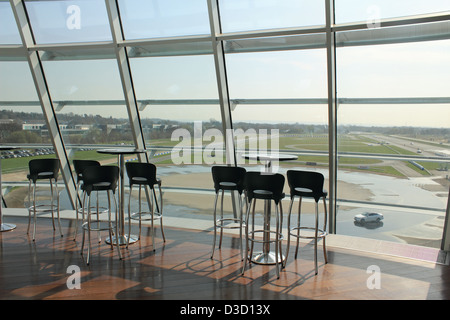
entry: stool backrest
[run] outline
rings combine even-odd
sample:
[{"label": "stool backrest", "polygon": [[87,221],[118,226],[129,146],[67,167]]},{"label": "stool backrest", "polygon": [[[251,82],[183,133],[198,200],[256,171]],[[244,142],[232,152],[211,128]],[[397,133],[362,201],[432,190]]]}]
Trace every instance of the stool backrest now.
[{"label": "stool backrest", "polygon": [[130,179],[130,183],[132,183],[132,178],[135,177],[139,177],[146,178],[149,185],[152,185],[156,183],[156,173],[157,169],[155,165],[151,163],[132,162],[129,162],[125,163],[127,174]]},{"label": "stool backrest", "polygon": [[108,185],[107,187],[103,187],[102,190],[110,190],[115,191],[119,177],[119,168],[116,166],[104,166],[96,167],[90,166],[92,167],[87,167],[82,171],[83,179],[84,190],[89,194],[95,189],[95,185],[102,184]]},{"label": "stool backrest", "polygon": [[59,159],[50,158],[52,159],[33,159],[29,161],[29,179],[33,180],[33,182],[40,178],[38,174],[46,172],[53,174],[46,175],[45,178],[51,178],[57,180],[58,174],[60,168],[60,164]]},{"label": "stool backrest", "polygon": [[214,185],[215,190],[216,194],[220,188],[220,182],[231,182],[236,184],[237,186],[236,188],[239,193],[242,193],[244,189],[244,180],[246,172],[246,169],[241,167],[223,166],[212,166],[212,174]]},{"label": "stool backrest", "polygon": [[317,202],[323,195],[324,179],[324,175],[318,172],[295,170],[288,170],[287,175],[288,183],[291,191],[291,195],[294,194],[294,188],[306,188],[312,190],[313,196]]},{"label": "stool backrest", "polygon": [[85,168],[90,166],[94,166],[98,167],[101,166],[100,162],[95,160],[73,160],[73,163],[75,171],[79,180],[82,180],[82,172],[84,169]]},{"label": "stool backrest", "polygon": [[245,189],[247,193],[247,198],[249,202],[255,197],[254,190],[264,190],[272,192],[272,198],[277,204],[284,196],[283,191],[285,180],[285,178],[282,174],[276,173],[247,172],[245,176]]}]

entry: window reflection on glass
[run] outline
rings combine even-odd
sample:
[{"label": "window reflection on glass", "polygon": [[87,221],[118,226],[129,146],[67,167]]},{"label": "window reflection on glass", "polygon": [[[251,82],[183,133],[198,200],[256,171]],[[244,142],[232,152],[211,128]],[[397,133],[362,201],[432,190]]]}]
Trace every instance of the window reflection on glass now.
[{"label": "window reflection on glass", "polygon": [[309,0],[269,0],[264,1],[242,0],[219,0],[219,9],[221,18],[222,32],[231,32],[257,30],[276,28],[299,27],[321,25],[325,24],[325,9],[324,5],[325,1]]},{"label": "window reflection on glass", "polygon": [[132,1],[124,0],[119,0],[119,6],[125,39],[155,38],[177,36],[193,35],[210,34],[207,2],[202,0],[192,0],[188,1],[182,0],[136,0]]},{"label": "window reflection on glass", "polygon": [[55,1],[25,1],[28,16],[30,20],[31,26],[36,43],[40,44],[49,43],[86,42],[91,41],[106,41],[112,39],[105,2],[101,0],[76,0],[72,1],[59,0]]}]

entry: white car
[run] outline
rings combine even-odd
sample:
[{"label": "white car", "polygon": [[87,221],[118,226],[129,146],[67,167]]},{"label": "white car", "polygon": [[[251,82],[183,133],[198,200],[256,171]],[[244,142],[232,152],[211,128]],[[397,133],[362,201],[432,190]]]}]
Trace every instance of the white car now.
[{"label": "white car", "polygon": [[384,218],[382,214],[373,212],[365,212],[367,213],[357,214],[354,218],[356,222],[358,222],[362,223],[369,222],[378,222],[382,220]]}]

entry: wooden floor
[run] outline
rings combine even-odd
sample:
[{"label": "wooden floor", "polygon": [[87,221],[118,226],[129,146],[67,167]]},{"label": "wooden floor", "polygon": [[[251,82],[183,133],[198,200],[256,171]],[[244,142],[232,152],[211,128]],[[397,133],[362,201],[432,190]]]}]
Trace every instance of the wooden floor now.
[{"label": "wooden floor", "polygon": [[[313,252],[311,244],[303,244],[297,261],[290,254],[287,265],[277,280],[275,267],[252,264],[243,277],[241,273],[242,262],[239,258],[238,240],[231,236],[225,236],[222,249],[216,251],[214,259],[209,259],[213,234],[209,232],[165,227],[166,243],[162,243],[161,234],[158,226],[156,252],[152,251],[150,231],[144,227],[142,239],[128,248],[121,247],[124,259],[119,261],[116,249],[112,251],[104,241],[107,234],[102,234],[102,241],[94,245],[91,264],[87,266],[80,252],[81,235],[76,243],[71,236],[74,220],[62,220],[64,237],[53,231],[48,218],[38,218],[38,235],[34,243],[26,233],[27,217],[8,217],[7,222],[18,224],[14,231],[0,233],[1,246],[0,275],[0,300],[65,300],[69,299],[84,300],[109,300],[116,299],[145,300],[288,300],[309,299],[326,300],[330,299],[343,300],[352,299],[367,300],[416,299],[450,299],[450,267],[441,264],[341,248],[328,247],[328,264],[323,264],[323,255],[319,255],[320,270],[316,277],[313,271]],[[71,265],[81,268],[80,289],[69,289],[71,273]],[[378,266],[380,271],[379,288],[369,289],[368,284],[377,284],[370,280],[372,275],[367,271],[370,266]]]}]

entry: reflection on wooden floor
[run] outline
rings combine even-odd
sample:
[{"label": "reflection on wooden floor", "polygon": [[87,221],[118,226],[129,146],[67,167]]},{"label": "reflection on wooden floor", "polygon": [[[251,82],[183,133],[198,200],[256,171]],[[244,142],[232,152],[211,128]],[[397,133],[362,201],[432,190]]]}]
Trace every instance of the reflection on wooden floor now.
[{"label": "reflection on wooden floor", "polygon": [[[108,299],[233,300],[352,299],[450,299],[450,270],[448,266],[428,262],[332,247],[328,248],[329,263],[324,266],[322,257],[319,253],[319,275],[314,275],[313,252],[311,244],[303,244],[297,261],[291,253],[286,267],[277,280],[274,266],[251,265],[243,277],[241,273],[242,262],[239,257],[238,239],[225,235],[222,249],[217,251],[213,260],[209,259],[213,233],[165,227],[166,241],[163,245],[159,226],[157,232],[156,252],[152,251],[150,230],[144,228],[141,240],[128,248],[122,247],[123,261],[118,260],[117,252],[104,242],[107,234],[101,234],[102,241],[94,244],[90,266],[85,265],[83,257],[80,253],[81,234],[75,243],[71,237],[74,220],[62,220],[64,238],[52,231],[50,219],[39,218],[35,244],[26,233],[27,219],[23,217],[8,217],[8,222],[18,224],[14,231],[0,233],[1,244],[0,279],[0,299]],[[71,266],[80,267],[80,289],[69,289],[71,273]],[[376,266],[380,268],[379,288],[370,289],[372,273],[367,271],[370,266]]]}]

